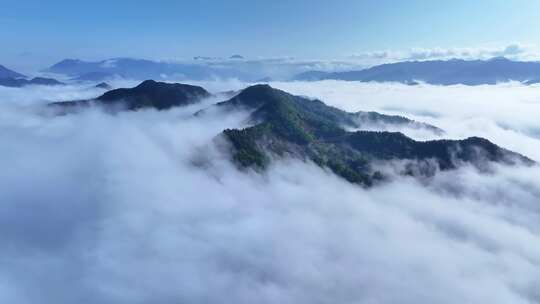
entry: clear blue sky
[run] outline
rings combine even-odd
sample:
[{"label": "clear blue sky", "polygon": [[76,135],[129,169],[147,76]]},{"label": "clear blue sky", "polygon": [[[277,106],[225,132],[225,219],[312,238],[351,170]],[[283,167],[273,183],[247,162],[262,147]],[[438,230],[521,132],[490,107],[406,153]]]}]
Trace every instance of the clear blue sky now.
[{"label": "clear blue sky", "polygon": [[0,0],[0,64],[15,65],[43,62],[42,67],[65,57],[93,59],[121,56],[153,58],[188,58],[196,55],[213,56],[225,56],[237,53],[248,56],[291,56],[303,58],[331,58],[367,51],[421,47],[467,47],[490,43],[536,43],[540,36],[540,1],[532,0],[457,0],[447,1],[427,0],[411,1],[385,0],[369,1],[355,0],[276,0],[268,1],[246,0],[212,1],[208,0],[176,1],[97,0],[89,1],[61,0]]}]

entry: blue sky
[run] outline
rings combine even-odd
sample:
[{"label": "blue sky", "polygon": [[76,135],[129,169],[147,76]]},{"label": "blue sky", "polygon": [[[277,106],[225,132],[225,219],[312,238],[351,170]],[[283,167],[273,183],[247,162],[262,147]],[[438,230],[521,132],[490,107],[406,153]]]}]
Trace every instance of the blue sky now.
[{"label": "blue sky", "polygon": [[195,1],[158,1],[96,0],[92,1],[54,0],[0,0],[0,42],[0,63],[9,66],[46,65],[66,57],[89,59],[98,59],[121,56],[152,58],[189,58],[196,55],[211,56],[225,56],[238,53],[250,57],[268,57],[291,56],[301,58],[334,58],[369,51],[421,48],[474,47],[484,45],[506,45],[512,43],[535,44],[540,36],[540,1],[505,0],[403,1],[320,0],[226,1],[199,0]]}]

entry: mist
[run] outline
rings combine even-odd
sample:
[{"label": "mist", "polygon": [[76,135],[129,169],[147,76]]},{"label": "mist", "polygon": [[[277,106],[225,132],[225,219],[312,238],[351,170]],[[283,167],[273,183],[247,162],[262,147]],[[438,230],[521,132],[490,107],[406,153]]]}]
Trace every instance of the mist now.
[{"label": "mist", "polygon": [[[244,128],[248,113],[224,113],[209,110],[203,115],[191,115],[224,98],[216,97],[193,106],[165,111],[144,110],[110,115],[96,108],[72,115],[54,116],[43,110],[46,102],[96,97],[104,91],[80,86],[54,87],[0,88],[0,210],[0,303],[224,303],[540,303],[540,168],[496,166],[488,174],[466,166],[454,171],[441,172],[428,181],[393,175],[392,181],[367,190],[352,184],[313,164],[290,159],[277,160],[265,173],[238,169],[230,162],[226,143],[218,137],[223,128]],[[336,81],[275,83],[271,86],[317,99],[348,111],[373,111],[401,115],[442,128],[446,138],[485,137],[501,146],[540,161],[540,87],[515,84],[473,87],[358,83]],[[232,81],[198,83],[213,92],[242,89],[247,83]],[[439,138],[439,135],[403,129],[403,133],[420,140]]]}]

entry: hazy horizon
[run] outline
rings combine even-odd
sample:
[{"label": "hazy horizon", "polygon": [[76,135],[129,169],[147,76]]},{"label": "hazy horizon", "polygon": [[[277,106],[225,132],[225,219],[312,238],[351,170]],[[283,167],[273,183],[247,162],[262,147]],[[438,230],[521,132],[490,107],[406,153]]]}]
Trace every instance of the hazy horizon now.
[{"label": "hazy horizon", "polygon": [[197,56],[217,57],[238,54],[251,58],[281,58],[292,57],[304,60],[338,60],[353,56],[377,58],[386,56],[397,57],[436,57],[451,53],[466,53],[473,57],[488,52],[503,52],[510,45],[509,55],[524,55],[525,51],[537,55],[537,49],[540,25],[533,13],[540,10],[540,3],[532,1],[455,1],[447,2],[417,1],[398,2],[394,1],[357,1],[349,0],[336,2],[299,0],[291,1],[254,2],[245,0],[231,2],[213,1],[161,1],[157,3],[135,3],[126,0],[112,2],[102,0],[80,3],[64,0],[49,1],[46,5],[36,0],[23,1],[3,0],[4,10],[0,11],[0,40],[3,46],[0,52],[0,64],[25,71],[43,68],[65,58],[96,60],[119,57],[158,59],[187,59]]}]

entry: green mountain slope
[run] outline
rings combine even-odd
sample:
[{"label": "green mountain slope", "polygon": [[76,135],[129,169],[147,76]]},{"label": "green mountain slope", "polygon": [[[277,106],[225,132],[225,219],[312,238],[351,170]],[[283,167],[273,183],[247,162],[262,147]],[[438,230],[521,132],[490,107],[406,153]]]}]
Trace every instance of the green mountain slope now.
[{"label": "green mountain slope", "polygon": [[71,108],[82,107],[93,105],[99,105],[109,107],[116,109],[135,110],[146,108],[153,108],[159,110],[165,110],[173,107],[189,105],[200,101],[200,100],[211,96],[211,94],[202,87],[176,83],[170,83],[158,82],[151,80],[147,80],[133,88],[122,88],[109,91],[94,99],[53,103],[50,105],[67,109]]},{"label": "green mountain slope", "polygon": [[[218,105],[229,109],[240,108],[252,110],[251,119],[255,125],[241,130],[231,129],[223,131],[224,136],[232,144],[234,161],[242,167],[252,167],[263,169],[268,166],[274,157],[291,157],[309,160],[329,169],[351,182],[369,186],[385,177],[377,170],[375,164],[383,160],[410,160],[406,174],[430,174],[435,170],[446,170],[453,169],[461,163],[469,163],[480,168],[485,166],[490,162],[502,162],[510,164],[518,162],[531,163],[529,159],[501,148],[487,140],[475,137],[457,141],[443,140],[420,142],[407,137],[401,133],[395,132],[346,131],[346,127],[361,127],[362,121],[358,119],[359,113],[348,113],[326,105],[322,102],[292,95],[265,85],[257,85],[246,89],[230,100],[221,103]],[[420,124],[403,118],[378,114],[373,117],[383,123],[396,124]],[[425,127],[438,131],[436,127],[425,125]]]}]

